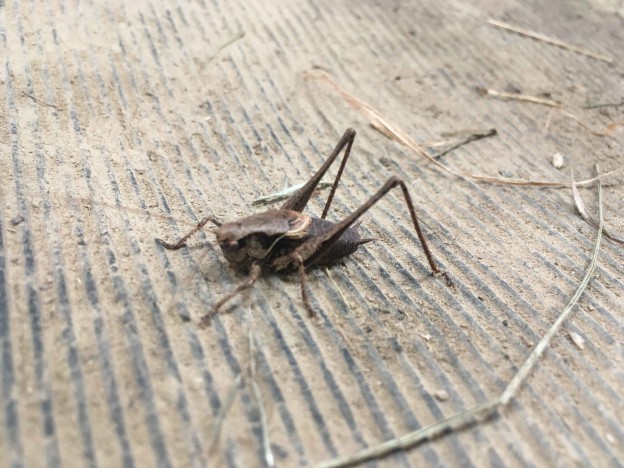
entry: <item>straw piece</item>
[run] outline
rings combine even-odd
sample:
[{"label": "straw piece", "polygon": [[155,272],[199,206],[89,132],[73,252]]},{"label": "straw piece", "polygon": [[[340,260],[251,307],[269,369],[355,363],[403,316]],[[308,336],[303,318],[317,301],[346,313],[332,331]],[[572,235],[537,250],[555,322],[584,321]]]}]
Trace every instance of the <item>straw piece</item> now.
[{"label": "straw piece", "polygon": [[238,375],[233,385],[227,395],[224,404],[213,425],[213,426],[206,451],[209,453],[216,444],[220,436],[222,426],[223,422],[233,403],[238,393],[241,380],[242,380],[242,374]]},{"label": "straw piece", "polygon": [[[570,171],[570,178],[574,201],[581,218],[585,221],[591,226],[597,229],[599,224],[588,212],[581,197],[576,185],[572,171]],[[617,236],[608,231],[605,227],[602,230],[604,236],[617,243],[624,244],[624,239]]]},{"label": "straw piece", "polygon": [[488,23],[494,26],[526,36],[540,41],[590,57],[599,60],[609,63],[613,63],[613,59],[611,57],[594,53],[585,49],[572,45],[566,43],[560,40],[529,30],[517,27],[510,24],[493,19],[488,19]]},{"label": "straw piece", "polygon": [[[454,171],[438,161],[431,155],[420,145],[415,142],[402,130],[397,126],[386,119],[377,111],[369,105],[360,100],[337,85],[327,73],[321,74],[308,74],[307,76],[312,79],[323,80],[331,86],[350,104],[356,109],[361,111],[369,120],[373,127],[391,139],[402,145],[407,147],[420,156],[430,161],[444,171],[461,178],[469,182],[484,182],[493,184],[517,186],[550,187],[570,187],[569,183],[562,182],[540,181],[530,181],[472,174],[462,172]],[[599,179],[624,171],[624,167],[587,180],[579,182],[577,185],[587,185]]]},{"label": "straw piece", "polygon": [[563,106],[561,103],[556,101],[518,93],[510,93],[487,88],[478,87],[477,90],[480,94],[484,95],[488,95],[499,98],[503,99],[507,99],[516,100],[534,103],[556,108],[562,108]]},{"label": "straw piece", "polygon": [[[287,187],[280,191],[275,193],[264,196],[259,197],[252,201],[253,206],[268,204],[276,202],[283,200],[287,198],[301,188],[306,184],[302,183],[289,187]],[[317,190],[324,189],[330,187],[334,184],[330,182],[320,182],[317,186]]]},{"label": "straw piece", "polygon": [[[270,468],[275,468],[275,458],[273,454],[270,442],[266,412],[265,410],[263,397],[259,387],[255,379],[256,370],[255,355],[255,340],[253,326],[253,315],[249,332],[250,361],[249,376],[253,393],[257,403],[260,415],[260,419],[262,436],[263,452],[266,466]],[[250,315],[252,315],[250,310]]]},{"label": "straw piece", "polygon": [[604,226],[602,196],[602,187],[599,182],[598,191],[599,224],[593,253],[589,267],[587,271],[575,293],[559,316],[534,349],[500,396],[499,400],[502,405],[506,405],[516,394],[518,389],[526,379],[528,375],[550,342],[553,336],[559,329],[561,325],[566,319],[587,287],[595,270]]}]

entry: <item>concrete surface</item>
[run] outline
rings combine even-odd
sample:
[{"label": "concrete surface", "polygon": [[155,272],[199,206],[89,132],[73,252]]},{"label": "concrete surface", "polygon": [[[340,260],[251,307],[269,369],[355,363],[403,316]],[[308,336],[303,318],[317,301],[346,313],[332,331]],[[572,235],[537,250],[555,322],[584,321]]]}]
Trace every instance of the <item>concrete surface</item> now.
[{"label": "concrete surface", "polygon": [[[556,100],[597,132],[623,120],[624,106],[583,108],[624,99],[624,10],[620,1],[477,2],[323,1],[72,2],[0,1],[0,54],[3,106],[0,116],[0,363],[0,466],[263,466],[259,407],[247,379],[235,382],[250,365],[249,332],[256,336],[256,380],[264,401],[271,444],[279,466],[309,465],[392,438],[498,394],[572,295],[588,264],[596,232],[578,218],[569,189],[475,185],[441,171],[379,133],[330,87],[305,77],[325,69],[342,88],[366,101],[419,142],[441,141],[448,132],[496,127],[498,136],[465,145],[444,156],[441,162],[459,171],[532,180],[567,181],[572,167],[578,180],[591,177],[594,162],[605,172],[623,167],[624,127],[612,126],[608,136],[596,136],[560,112],[545,106],[481,96],[477,86]],[[381,466],[618,466],[624,458],[623,247],[605,239],[595,279],[510,408],[491,421],[384,458]],[[434,253],[458,286],[454,291],[430,276],[398,191],[364,216],[363,235],[379,238],[339,265],[308,272],[309,292],[320,319],[307,318],[296,277],[268,276],[234,302],[205,330],[197,326],[198,317],[244,277],[226,264],[208,227],[187,249],[166,253],[153,238],[175,239],[208,213],[228,220],[254,212],[253,199],[307,180],[349,125],[359,133],[331,218],[336,220],[358,206],[393,173],[408,181]],[[508,22],[614,58],[611,64],[491,27],[488,17]],[[622,174],[605,180],[605,217],[610,230],[624,234]],[[215,425],[230,394],[235,397],[211,448]],[[588,206],[595,213],[596,187],[581,190]],[[323,194],[313,199],[308,212],[320,214]],[[564,156],[564,168],[554,168],[551,160],[557,151]]]}]

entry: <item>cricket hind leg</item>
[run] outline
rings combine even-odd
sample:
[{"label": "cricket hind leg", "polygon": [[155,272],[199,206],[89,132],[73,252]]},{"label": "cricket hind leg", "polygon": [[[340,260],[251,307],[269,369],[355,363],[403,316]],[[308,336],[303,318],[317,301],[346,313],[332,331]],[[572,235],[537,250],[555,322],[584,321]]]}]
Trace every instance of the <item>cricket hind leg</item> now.
[{"label": "cricket hind leg", "polygon": [[332,201],[349,156],[357,132],[353,128],[348,128],[343,135],[330,155],[321,167],[310,179],[307,183],[287,200],[281,207],[281,209],[301,212],[306,206],[318,184],[329,168],[346,146],[345,154],[342,160],[322,214],[321,218],[325,218]]},{"label": "cricket hind leg", "polygon": [[352,213],[322,235],[314,237],[300,245],[291,255],[276,259],[273,267],[277,270],[293,265],[297,254],[307,265],[312,264],[324,254],[330,246],[337,242],[344,232],[375,204],[393,188],[400,186],[416,232],[431,269],[433,276],[443,275],[448,285],[453,285],[450,277],[439,269],[430,250],[417,218],[413,203],[405,182],[397,176],[393,176],[367,201]]},{"label": "cricket hind leg", "polygon": [[208,222],[211,222],[217,226],[221,226],[221,222],[215,218],[211,216],[207,216],[202,219],[191,231],[175,243],[169,243],[162,240],[158,238],[155,239],[158,244],[169,250],[177,250],[186,245],[186,241],[193,235],[203,228]]},{"label": "cricket hind leg", "polygon": [[199,323],[200,327],[204,327],[209,325],[212,317],[217,314],[220,308],[230,300],[247,289],[251,288],[255,284],[261,273],[261,266],[255,262],[251,267],[249,275],[245,281],[239,285],[233,290],[225,295],[213,305],[209,312],[202,316]]},{"label": "cricket hind leg", "polygon": [[[349,157],[354,140],[356,134],[354,129],[352,135],[348,141],[344,156],[339,167],[337,174],[328,197],[324,208],[320,219],[325,219],[328,212],[330,206],[332,202],[340,180]],[[353,130],[348,128],[347,133],[349,130]]]}]

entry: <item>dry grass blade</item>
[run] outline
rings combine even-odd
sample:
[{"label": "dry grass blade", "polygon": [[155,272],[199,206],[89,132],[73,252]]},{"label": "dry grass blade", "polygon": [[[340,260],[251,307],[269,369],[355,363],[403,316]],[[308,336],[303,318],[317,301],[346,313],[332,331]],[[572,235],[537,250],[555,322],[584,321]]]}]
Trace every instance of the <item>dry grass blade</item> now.
[{"label": "dry grass blade", "polygon": [[506,405],[516,394],[518,389],[526,379],[528,375],[549,344],[552,338],[569,315],[572,310],[587,287],[595,270],[597,262],[604,226],[602,196],[602,187],[599,181],[598,186],[598,199],[599,219],[598,230],[593,253],[589,267],[574,295],[548,331],[542,338],[500,396],[499,401],[501,405]]},{"label": "dry grass blade", "polygon": [[349,456],[335,458],[316,465],[316,468],[339,468],[351,466],[367,461],[380,458],[398,450],[410,448],[418,444],[442,435],[446,432],[460,429],[479,420],[485,420],[492,416],[496,411],[497,407],[497,402],[488,402],[458,413],[448,418],[442,420],[418,430],[405,435],[368,448]]},{"label": "dry grass blade", "polygon": [[236,35],[225,42],[219,46],[213,54],[206,59],[204,64],[203,64],[202,68],[204,68],[217,57],[219,53],[237,41],[241,39],[245,36],[245,32],[241,31]]},{"label": "dry grass blade", "polygon": [[438,153],[431,155],[435,158],[440,158],[460,147],[469,143],[475,141],[497,135],[497,130],[493,128],[486,131],[476,132],[469,134],[461,139],[459,142],[453,144],[446,149]]},{"label": "dry grass blade", "polygon": [[[415,142],[402,130],[396,125],[390,122],[371,106],[365,103],[338,86],[326,72],[321,74],[307,75],[311,78],[323,80],[335,89],[347,102],[367,116],[372,126],[389,138],[410,149],[420,156],[430,161],[444,171],[468,181],[489,183],[493,184],[517,186],[548,187],[558,188],[559,187],[569,187],[570,183],[562,182],[540,181],[530,181],[472,174],[454,171],[438,161],[431,155],[420,145]],[[578,185],[587,185],[592,183],[599,179],[624,171],[623,167],[591,179],[579,182]]]},{"label": "dry grass blade", "polygon": [[499,91],[492,89],[479,87],[477,90],[480,94],[484,95],[488,95],[499,98],[504,99],[523,101],[547,106],[557,108],[561,108],[564,106],[562,104],[556,101],[518,93],[511,93]]},{"label": "dry grass blade", "polygon": [[494,26],[526,36],[549,44],[587,56],[599,60],[609,63],[613,63],[613,59],[611,57],[595,53],[573,45],[568,44],[560,40],[529,30],[525,29],[506,23],[492,19],[488,19],[488,23]]},{"label": "dry grass blade", "polygon": [[38,98],[33,95],[22,90],[21,93],[23,95],[30,98],[34,101],[38,103],[55,109],[59,111],[63,109],[60,107],[54,104],[49,103]]},{"label": "dry grass blade", "polygon": [[568,316],[587,287],[594,273],[600,249],[603,227],[602,188],[599,181],[598,189],[599,227],[590,264],[582,280],[570,301],[544,336],[530,354],[516,374],[499,396],[418,430],[369,448],[348,456],[336,458],[319,464],[317,468],[338,468],[355,465],[367,461],[383,457],[400,449],[410,448],[427,440],[470,426],[493,416],[516,396],[518,390],[525,381],[554,336]]},{"label": "dry grass blade", "polygon": [[609,125],[603,130],[593,130],[590,126],[570,112],[561,111],[562,115],[563,115],[573,120],[586,130],[593,134],[593,135],[602,137],[607,136],[616,128],[624,125],[624,122],[614,122]]},{"label": "dry grass blade", "polygon": [[611,107],[617,108],[623,106],[624,106],[624,99],[620,100],[622,101],[616,102],[610,102],[594,104],[584,106],[584,109],[593,109]]},{"label": "dry grass blade", "polygon": [[240,384],[242,379],[242,374],[238,375],[224,402],[223,406],[214,423],[207,449],[206,448],[207,453],[210,453],[218,441],[221,431],[222,425],[238,393]]},{"label": "dry grass blade", "polygon": [[554,110],[558,110],[562,115],[575,121],[583,128],[596,136],[602,137],[607,136],[616,128],[624,125],[623,121],[614,122],[607,126],[605,130],[594,130],[580,118],[570,112],[564,110],[564,106],[558,102],[533,96],[516,93],[511,93],[503,92],[487,88],[479,88],[476,90],[482,95],[486,95],[507,100],[514,100],[544,105],[553,108],[549,114],[544,130],[548,128]]},{"label": "dry grass blade", "polygon": [[551,120],[555,110],[553,107],[548,114],[543,130],[543,134],[545,135],[548,133],[548,129],[550,125]]},{"label": "dry grass blade", "polygon": [[[306,184],[302,183],[289,187],[287,187],[282,190],[281,191],[264,196],[259,197],[252,201],[253,206],[268,204],[274,203],[285,199],[304,186]],[[317,186],[316,191],[331,187],[333,183],[329,182],[325,182],[321,181]]]},{"label": "dry grass blade", "polygon": [[253,323],[254,323],[251,311],[248,311],[251,317],[249,333],[250,362],[249,369],[249,376],[253,394],[257,403],[260,416],[260,420],[262,436],[263,451],[266,465],[270,468],[275,467],[275,458],[272,451],[270,443],[267,419],[263,398],[259,387],[255,379],[256,371],[256,358],[255,347],[256,343],[254,334]]},{"label": "dry grass blade", "polygon": [[[583,220],[584,220],[591,226],[598,230],[599,224],[588,212],[578,190],[572,171],[570,171],[570,177],[573,196],[577,209]],[[606,237],[613,241],[624,245],[624,239],[614,235],[605,228],[602,229],[605,238]]]},{"label": "dry grass blade", "polygon": [[319,77],[324,80],[337,90],[345,100],[368,117],[373,127],[388,137],[409,148],[443,170],[461,178],[466,179],[466,177],[460,173],[456,172],[440,163],[421,146],[414,141],[404,132],[398,127],[391,123],[372,107],[348,93],[338,86],[326,73]]},{"label": "dry grass blade", "polygon": [[263,449],[265,460],[265,465],[271,468],[275,467],[275,459],[271,448],[268,431],[268,426],[264,402],[260,389],[255,380],[256,370],[256,355],[255,338],[253,328],[253,316],[250,310],[250,327],[248,336],[250,353],[249,364],[247,370],[238,375],[232,387],[228,393],[222,408],[213,425],[208,445],[207,452],[210,453],[218,441],[223,423],[238,393],[241,382],[244,378],[249,378],[253,396],[256,400],[260,417]]}]

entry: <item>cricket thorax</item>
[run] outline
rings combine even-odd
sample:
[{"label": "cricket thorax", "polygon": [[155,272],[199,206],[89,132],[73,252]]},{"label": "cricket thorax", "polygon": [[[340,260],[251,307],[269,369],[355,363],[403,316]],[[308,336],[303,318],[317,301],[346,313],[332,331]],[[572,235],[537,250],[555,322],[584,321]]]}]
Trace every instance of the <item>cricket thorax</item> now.
[{"label": "cricket thorax", "polygon": [[229,262],[239,265],[250,264],[255,261],[262,261],[269,258],[278,243],[284,239],[299,239],[305,236],[311,223],[311,217],[298,212],[286,210],[270,210],[263,213],[256,214],[233,222],[223,224],[216,232],[218,243],[225,257]]}]

